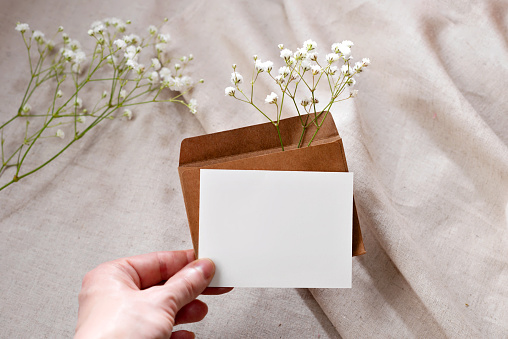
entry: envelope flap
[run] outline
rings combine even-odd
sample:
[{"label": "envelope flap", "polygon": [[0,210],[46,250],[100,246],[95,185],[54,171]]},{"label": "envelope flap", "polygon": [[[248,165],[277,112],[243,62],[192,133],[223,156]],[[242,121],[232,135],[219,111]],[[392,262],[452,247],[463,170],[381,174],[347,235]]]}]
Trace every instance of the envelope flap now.
[{"label": "envelope flap", "polygon": [[[237,156],[241,154],[257,153],[262,154],[281,151],[280,141],[275,126],[269,122],[262,124],[256,125],[210,134],[184,139],[181,144],[180,159],[179,166],[184,166],[192,163],[203,162]],[[285,149],[296,148],[300,140],[302,133],[302,123],[309,122],[306,116],[297,116],[285,119],[279,125]],[[329,139],[333,139],[340,138],[331,114],[328,114],[315,138],[313,144],[320,143]],[[303,144],[308,143],[311,139],[315,131],[315,127],[312,123],[305,131]],[[317,119],[320,122],[322,118]]]}]

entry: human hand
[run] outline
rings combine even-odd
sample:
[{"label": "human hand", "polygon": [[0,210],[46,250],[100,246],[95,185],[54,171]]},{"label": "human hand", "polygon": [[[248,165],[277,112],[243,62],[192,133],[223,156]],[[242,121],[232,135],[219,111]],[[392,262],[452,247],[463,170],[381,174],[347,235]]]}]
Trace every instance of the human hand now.
[{"label": "human hand", "polygon": [[75,338],[170,338],[194,338],[194,333],[187,331],[172,332],[174,325],[197,322],[203,319],[207,313],[207,304],[195,299],[200,294],[220,294],[228,292],[232,288],[207,288],[215,272],[215,266],[210,259],[195,260],[193,250],[186,251],[158,252],[120,259],[102,264],[85,275],[79,297],[79,310]]}]

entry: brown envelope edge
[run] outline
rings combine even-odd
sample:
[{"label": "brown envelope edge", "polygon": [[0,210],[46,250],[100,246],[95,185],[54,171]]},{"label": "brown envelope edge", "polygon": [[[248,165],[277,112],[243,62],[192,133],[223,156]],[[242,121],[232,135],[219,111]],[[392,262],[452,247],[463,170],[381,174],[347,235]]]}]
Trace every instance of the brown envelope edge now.
[{"label": "brown envelope edge", "polygon": [[[284,139],[285,151],[281,151],[279,140],[269,137],[274,135],[272,123],[256,125],[184,139],[181,144],[179,173],[194,251],[198,256],[199,228],[199,170],[204,168],[209,169],[269,170],[330,171],[348,171],[342,141],[336,129],[331,113],[324,122],[311,147],[295,148],[301,134],[300,116],[281,120],[280,124],[281,132],[290,137]],[[352,256],[358,256],[366,253],[355,203],[353,198],[353,231]],[[303,140],[308,141],[313,132],[310,128]]]}]

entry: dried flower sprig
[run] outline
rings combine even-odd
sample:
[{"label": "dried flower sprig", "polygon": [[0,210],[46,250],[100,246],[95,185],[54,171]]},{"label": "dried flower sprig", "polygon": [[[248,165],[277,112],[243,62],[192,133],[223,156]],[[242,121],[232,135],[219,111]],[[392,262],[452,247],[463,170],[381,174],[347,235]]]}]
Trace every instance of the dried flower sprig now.
[{"label": "dried flower sprig", "polygon": [[[191,113],[197,113],[197,103],[194,98],[187,102],[182,97],[196,85],[192,78],[185,73],[185,68],[193,58],[192,54],[173,61],[166,50],[171,36],[159,32],[161,28],[153,25],[149,26],[145,37],[126,33],[130,21],[125,21],[115,18],[110,18],[92,23],[88,33],[95,41],[93,51],[87,55],[78,41],[70,38],[61,25],[51,40],[39,30],[31,31],[27,23],[18,23],[15,29],[20,32],[27,50],[30,75],[27,87],[18,110],[10,119],[0,125],[1,149],[0,180],[10,171],[14,170],[12,178],[0,183],[0,191],[12,184],[44,167],[101,122],[118,116],[117,112],[122,111],[121,117],[131,120],[133,116],[131,106],[159,102],[170,102],[183,104],[188,107]],[[53,137],[68,141],[52,155],[24,172],[27,157],[44,139]],[[50,102],[41,102],[34,99],[35,92],[48,90],[53,93]],[[146,66],[141,62],[149,62],[151,66]],[[23,135],[16,134],[23,129]]]},{"label": "dried flower sprig", "polygon": [[[316,130],[306,146],[310,146],[331,108],[334,103],[352,98],[357,95],[358,90],[351,90],[348,96],[340,97],[346,88],[354,86],[358,75],[370,64],[370,60],[365,58],[353,64],[351,53],[352,42],[348,40],[330,45],[332,53],[325,54],[325,62],[318,62],[317,43],[312,40],[306,40],[302,47],[293,52],[282,45],[278,45],[284,65],[278,69],[278,73],[274,74],[272,61],[261,61],[256,54],[254,58],[254,69],[251,84],[250,94],[246,94],[240,86],[243,82],[243,76],[237,71],[237,67],[234,63],[231,78],[232,86],[225,88],[225,95],[247,103],[251,105],[268,119],[275,126],[283,151],[284,147],[279,126],[285,100],[292,100],[302,125],[302,132],[297,148],[302,147],[305,133],[309,126],[314,125]],[[276,118],[272,118],[254,102],[254,85],[261,73],[267,73],[275,83],[280,92],[280,96],[273,91],[265,97],[265,103],[276,105]],[[316,91],[321,80],[326,81],[331,95],[325,101],[321,98],[317,98]],[[318,110],[317,105],[321,101],[325,104]],[[341,68],[337,65],[342,60]],[[238,91],[242,96],[237,96]]]}]

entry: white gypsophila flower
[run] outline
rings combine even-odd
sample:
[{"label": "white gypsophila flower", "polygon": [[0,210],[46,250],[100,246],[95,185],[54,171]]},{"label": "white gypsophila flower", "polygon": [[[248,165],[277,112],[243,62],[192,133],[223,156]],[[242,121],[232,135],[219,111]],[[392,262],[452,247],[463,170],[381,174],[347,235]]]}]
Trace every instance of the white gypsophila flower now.
[{"label": "white gypsophila flower", "polygon": [[122,20],[118,18],[114,17],[109,19],[111,25],[115,26],[115,27],[119,25],[125,25],[125,22]]},{"label": "white gypsophila flower", "polygon": [[105,98],[109,95],[108,91],[104,90],[101,97],[104,98]]},{"label": "white gypsophila flower", "polygon": [[276,93],[272,92],[268,95],[267,96],[265,99],[265,103],[271,104],[275,104],[277,102],[278,96]]},{"label": "white gypsophila flower", "polygon": [[243,83],[243,76],[237,72],[233,72],[232,74],[231,72],[231,81],[233,85],[237,85]]},{"label": "white gypsophila flower", "polygon": [[255,67],[258,72],[268,72],[268,73],[272,70],[273,66],[273,62],[270,61],[262,62],[258,59],[255,63]]},{"label": "white gypsophila flower", "polygon": [[141,40],[139,36],[134,34],[129,34],[131,35],[125,35],[123,38],[124,41],[128,44],[136,44],[140,42]]},{"label": "white gypsophila flower", "polygon": [[128,59],[126,63],[126,66],[132,69],[137,70],[138,68],[138,63],[132,59]]},{"label": "white gypsophila flower", "polygon": [[306,106],[310,104],[314,104],[319,103],[319,100],[315,96],[313,97],[311,93],[310,95],[302,99],[301,104],[301,105],[305,107]]},{"label": "white gypsophila flower", "polygon": [[284,45],[282,44],[278,44],[278,48],[281,50],[285,49],[284,48]]},{"label": "white gypsophila flower", "polygon": [[127,94],[125,89],[123,89],[119,92],[119,96],[122,100],[123,99],[126,97],[126,93]]},{"label": "white gypsophila flower", "polygon": [[355,44],[352,41],[348,40],[343,40],[342,43],[342,45],[344,45],[350,48]]},{"label": "white gypsophila flower", "polygon": [[118,39],[113,42],[113,43],[118,49],[122,49],[126,47],[127,45],[125,41],[121,39]]},{"label": "white gypsophila flower", "polygon": [[189,102],[188,107],[191,113],[196,114],[197,112],[197,105],[198,107],[197,100],[195,99],[191,99]]},{"label": "white gypsophila flower", "polygon": [[121,115],[127,117],[128,120],[131,120],[132,118],[132,111],[128,109],[126,109],[123,111],[123,115]]},{"label": "white gypsophila flower", "polygon": [[102,35],[106,29],[107,28],[103,25],[105,24],[100,23],[100,24],[94,26],[93,29],[94,34],[98,34]]},{"label": "white gypsophila flower", "polygon": [[339,45],[340,47],[341,43],[340,43],[333,43],[331,46],[332,53],[333,52],[337,54],[340,53]]},{"label": "white gypsophila flower", "polygon": [[356,62],[353,67],[353,71],[356,73],[358,73],[362,72],[362,67],[365,65],[361,62]]},{"label": "white gypsophila flower", "polygon": [[307,58],[308,52],[306,49],[302,48],[298,48],[293,55],[296,60],[299,60]]},{"label": "white gypsophila flower", "polygon": [[312,74],[315,75],[316,75],[322,72],[322,68],[318,65],[313,65],[311,68]]},{"label": "white gypsophila flower", "polygon": [[331,64],[332,63],[338,60],[339,58],[340,57],[336,54],[334,53],[330,53],[326,55],[326,61]]},{"label": "white gypsophila flower", "polygon": [[278,73],[283,77],[287,77],[290,73],[291,72],[290,68],[286,66],[282,66],[281,68],[280,66]]},{"label": "white gypsophila flower", "polygon": [[150,25],[148,28],[148,30],[151,35],[155,35],[158,31],[157,27],[153,25]]},{"label": "white gypsophila flower", "polygon": [[106,59],[109,64],[116,65],[118,64],[118,58],[113,55],[109,55]]},{"label": "white gypsophila flower", "polygon": [[346,61],[351,59],[352,58],[351,54],[351,50],[350,48],[346,46],[341,52],[342,54],[342,58]]},{"label": "white gypsophila flower", "polygon": [[314,52],[310,52],[306,55],[308,56],[306,57],[308,60],[317,61],[317,58],[318,54]]},{"label": "white gypsophila flower", "polygon": [[157,38],[158,38],[159,42],[164,43],[166,43],[170,41],[170,35],[168,34],[159,34]]},{"label": "white gypsophila flower", "polygon": [[66,61],[70,61],[71,58],[74,52],[66,48],[61,47],[59,51],[59,54],[63,56]]},{"label": "white gypsophila flower", "polygon": [[348,66],[350,65],[344,64],[341,68],[341,73],[347,76],[351,75],[351,71],[352,71],[350,67]]},{"label": "white gypsophila flower", "polygon": [[82,115],[77,118],[77,122],[81,123],[85,123],[86,119],[86,117]]},{"label": "white gypsophila flower", "polygon": [[136,47],[131,45],[127,47],[125,53],[124,52],[124,57],[131,60],[137,60],[137,51]]},{"label": "white gypsophila flower", "polygon": [[301,61],[301,68],[304,70],[302,71],[307,71],[311,69],[311,64],[309,60],[306,59]]},{"label": "white gypsophila flower", "polygon": [[285,81],[284,77],[281,75],[277,75],[275,78],[275,82],[280,85],[282,85]]},{"label": "white gypsophila flower", "polygon": [[180,68],[181,70],[181,65],[179,63],[175,63],[177,64],[174,64],[174,67],[177,72]]},{"label": "white gypsophila flower", "polygon": [[117,22],[115,26],[118,32],[123,32],[121,33],[125,32],[126,28],[126,23],[119,19],[118,24]]},{"label": "white gypsophila flower", "polygon": [[155,46],[157,52],[159,53],[163,53],[165,51],[166,45],[165,43],[157,43]]},{"label": "white gypsophila flower", "polygon": [[22,107],[22,112],[25,113],[31,112],[30,111],[31,109],[31,105],[27,103]]},{"label": "white gypsophila flower", "polygon": [[54,46],[55,48],[55,42],[52,40],[46,40],[46,44],[48,48],[48,50],[51,50],[49,51],[53,50]]},{"label": "white gypsophila flower", "polygon": [[58,90],[56,94],[57,99],[58,98],[60,98],[64,95],[63,94],[62,90]]},{"label": "white gypsophila flower", "polygon": [[186,75],[180,78],[180,79],[182,83],[182,90],[184,90],[186,91],[192,87],[193,87],[194,83],[191,77]]},{"label": "white gypsophila flower", "polygon": [[[118,18],[112,17],[114,18],[108,18],[104,19],[104,23],[107,27],[112,26],[116,28],[118,32],[119,32],[123,33],[126,29],[126,24],[124,21]],[[130,23],[129,20],[127,23]]]},{"label": "white gypsophila flower", "polygon": [[171,78],[169,82],[169,89],[173,91],[183,91],[185,86],[184,82],[181,77],[177,77],[175,78]]},{"label": "white gypsophila flower", "polygon": [[26,33],[25,32],[30,30],[30,28],[28,24],[26,23],[20,23],[18,22],[15,27],[16,31],[18,31],[22,33]]},{"label": "white gypsophila flower", "polygon": [[159,71],[159,76],[163,79],[165,80],[171,77],[172,76],[170,68],[164,67]]},{"label": "white gypsophila flower", "polygon": [[151,59],[152,64],[151,65],[156,71],[160,70],[162,66],[159,60],[160,59],[154,58]]},{"label": "white gypsophila flower", "polygon": [[[93,31],[96,27],[104,26],[104,23],[101,21],[95,21],[91,23],[90,27]],[[108,25],[109,24],[108,20],[110,19],[105,19],[105,21]]]},{"label": "white gypsophila flower", "polygon": [[236,91],[236,88],[234,87],[226,87],[225,90],[225,95],[228,96],[234,96]]},{"label": "white gypsophila flower", "polygon": [[341,54],[344,60],[349,60],[351,57],[351,49],[348,45],[341,43],[334,43],[332,46],[332,51],[337,54]]},{"label": "white gypsophila flower", "polygon": [[346,81],[347,85],[352,87],[353,86],[356,84],[356,80],[352,77],[350,78]]},{"label": "white gypsophila flower", "polygon": [[280,57],[286,60],[290,58],[291,56],[292,58],[293,52],[291,50],[287,49],[282,49],[280,53]]},{"label": "white gypsophila flower", "polygon": [[75,98],[74,106],[76,106],[78,108],[82,108],[82,99],[78,97]]},{"label": "white gypsophila flower", "polygon": [[132,38],[130,35],[126,35],[122,37],[122,40],[128,45],[132,44],[133,43]]},{"label": "white gypsophila flower", "polygon": [[44,38],[45,34],[42,32],[38,30],[37,30],[32,33],[32,38],[38,42],[38,43],[42,44],[44,42]]},{"label": "white gypsophila flower", "polygon": [[333,75],[337,72],[338,67],[336,66],[330,66],[328,69],[328,74]]},{"label": "white gypsophila flower", "polygon": [[145,65],[140,63],[138,63],[137,67],[133,69],[139,74],[140,76],[145,70]]},{"label": "white gypsophila flower", "polygon": [[259,58],[258,60],[257,56],[254,56],[255,63],[255,67],[256,71],[261,72],[263,72],[263,63]]},{"label": "white gypsophila flower", "polygon": [[82,50],[78,50],[74,55],[72,59],[73,62],[77,64],[79,64],[83,63],[86,59],[86,55]]},{"label": "white gypsophila flower", "polygon": [[362,58],[362,62],[364,67],[366,67],[370,65],[370,63],[371,63],[369,58]]},{"label": "white gypsophila flower", "polygon": [[315,41],[308,39],[310,40],[306,40],[303,44],[303,48],[307,50],[308,51],[314,50],[317,46],[317,43]]},{"label": "white gypsophila flower", "polygon": [[63,57],[65,61],[70,62],[72,59],[74,55],[74,52],[72,50],[65,48],[61,48],[60,51],[60,53]]},{"label": "white gypsophila flower", "polygon": [[157,82],[159,80],[159,76],[157,72],[155,71],[154,71],[150,73],[147,79],[148,79],[149,83],[153,84]]},{"label": "white gypsophila flower", "polygon": [[65,138],[65,134],[64,131],[63,131],[60,129],[58,129],[55,135],[57,137],[63,139]]},{"label": "white gypsophila flower", "polygon": [[354,98],[355,97],[358,95],[358,90],[354,89],[356,90],[352,90],[350,94],[350,97]]},{"label": "white gypsophila flower", "polygon": [[81,48],[81,46],[78,40],[72,39],[74,40],[69,41],[69,47],[70,47],[72,51],[80,50]]}]

